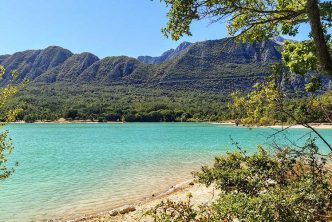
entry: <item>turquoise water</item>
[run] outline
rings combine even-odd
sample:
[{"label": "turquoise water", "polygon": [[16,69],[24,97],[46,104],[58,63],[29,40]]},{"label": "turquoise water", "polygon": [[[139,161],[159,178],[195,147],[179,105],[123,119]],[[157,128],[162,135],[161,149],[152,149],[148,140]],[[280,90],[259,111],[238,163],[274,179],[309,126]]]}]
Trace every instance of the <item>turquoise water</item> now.
[{"label": "turquoise water", "polygon": [[[223,125],[216,125],[205,123],[144,123],[110,124],[13,124],[8,127],[16,149],[10,159],[20,162],[16,172],[7,180],[0,183],[0,221],[42,221],[53,218],[60,219],[70,219],[97,212],[107,210],[126,203],[149,197],[154,193],[165,191],[172,185],[191,178],[190,172],[199,169],[199,165],[211,163],[213,156],[234,149],[230,137],[248,150],[253,151],[253,147],[258,143],[266,145],[272,142],[266,139],[275,130],[264,128],[250,130],[246,128]],[[289,131],[287,135],[295,141],[309,131],[302,129],[294,129]],[[320,132],[332,142],[332,130],[320,130]],[[285,140],[280,136],[276,139],[280,144]]]}]

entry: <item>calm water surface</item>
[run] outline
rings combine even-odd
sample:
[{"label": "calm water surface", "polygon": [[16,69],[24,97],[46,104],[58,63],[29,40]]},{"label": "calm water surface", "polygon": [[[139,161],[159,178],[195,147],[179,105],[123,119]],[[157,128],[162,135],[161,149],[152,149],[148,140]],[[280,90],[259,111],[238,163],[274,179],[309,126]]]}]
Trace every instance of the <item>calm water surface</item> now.
[{"label": "calm water surface", "polygon": [[[199,169],[199,165],[211,163],[212,157],[234,149],[230,136],[249,151],[253,151],[256,144],[268,145],[272,141],[266,139],[275,130],[264,128],[250,130],[246,128],[223,125],[214,125],[206,123],[144,123],[110,124],[13,124],[8,127],[15,146],[15,152],[11,156],[11,160],[19,161],[19,166],[14,174],[7,180],[0,183],[0,221],[12,222],[17,221],[42,221],[54,218],[64,218],[69,219],[92,213],[107,210],[122,204],[148,197],[155,193],[167,190],[172,185],[191,178],[190,172]],[[304,129],[292,129],[286,135],[296,141],[308,131]],[[320,130],[320,132],[332,142],[332,130]],[[285,140],[280,136],[277,141],[282,144]]]}]

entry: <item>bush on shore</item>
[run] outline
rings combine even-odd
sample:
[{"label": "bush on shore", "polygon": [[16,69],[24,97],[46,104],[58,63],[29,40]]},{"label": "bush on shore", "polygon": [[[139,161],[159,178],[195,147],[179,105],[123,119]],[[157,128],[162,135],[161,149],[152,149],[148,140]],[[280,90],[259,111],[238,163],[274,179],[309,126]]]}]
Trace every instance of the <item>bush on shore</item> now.
[{"label": "bush on shore", "polygon": [[190,202],[191,195],[186,202],[174,202],[170,201],[162,202],[154,208],[147,212],[155,221],[199,221],[203,222],[214,221],[262,221],[332,221],[332,175],[327,166],[327,162],[331,161],[331,157],[320,154],[314,139],[309,139],[303,147],[295,152],[293,149],[285,148],[278,149],[278,151],[270,154],[267,150],[260,146],[258,148],[258,152],[252,155],[247,155],[241,150],[237,152],[227,153],[226,155],[216,157],[212,167],[203,166],[200,172],[194,173],[197,182],[210,186],[214,186],[222,191],[218,199],[211,204],[195,207]]}]

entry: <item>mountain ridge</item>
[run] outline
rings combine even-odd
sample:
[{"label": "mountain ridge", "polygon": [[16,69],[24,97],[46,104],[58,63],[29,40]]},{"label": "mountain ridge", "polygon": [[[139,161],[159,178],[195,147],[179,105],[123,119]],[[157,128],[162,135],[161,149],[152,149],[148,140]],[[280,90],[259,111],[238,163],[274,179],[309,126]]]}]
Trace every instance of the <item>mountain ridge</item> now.
[{"label": "mountain ridge", "polygon": [[158,62],[153,64],[150,60],[134,58],[126,56],[112,56],[99,59],[96,55],[87,52],[75,54],[66,49],[56,46],[52,46],[39,50],[28,50],[8,55],[0,55],[0,64],[6,68],[6,73],[0,85],[6,85],[10,80],[9,72],[14,69],[18,70],[20,74],[17,83],[26,78],[30,80],[29,84],[50,85],[57,83],[66,84],[92,84],[96,85],[129,84],[144,84],[155,87],[164,87],[187,90],[196,89],[226,93],[235,90],[246,90],[269,74],[271,64],[281,61],[281,46],[280,42],[284,39],[269,40],[258,43],[236,43],[231,37],[218,40],[211,40],[193,43],[183,42],[175,49],[168,50],[158,57],[152,57]]}]

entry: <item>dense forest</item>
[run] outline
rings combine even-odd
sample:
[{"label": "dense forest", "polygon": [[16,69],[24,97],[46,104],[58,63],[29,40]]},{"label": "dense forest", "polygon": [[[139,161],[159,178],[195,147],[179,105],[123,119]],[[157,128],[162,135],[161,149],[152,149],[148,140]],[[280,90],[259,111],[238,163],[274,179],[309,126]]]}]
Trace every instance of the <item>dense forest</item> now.
[{"label": "dense forest", "polygon": [[[28,122],[43,121],[54,121],[60,118],[64,118],[68,120],[84,120],[104,122],[107,121],[113,121],[130,122],[134,121],[151,122],[157,122],[161,121],[172,122],[201,121],[223,121],[234,120],[235,116],[230,104],[232,101],[230,95],[226,94],[196,90],[189,91],[183,90],[171,90],[166,87],[162,88],[148,87],[140,85],[135,86],[131,85],[105,86],[95,86],[87,84],[83,85],[69,85],[55,84],[51,86],[43,85],[34,87],[28,86],[14,98],[6,108],[20,107],[22,110],[16,119]],[[325,122],[324,115],[316,111],[312,103],[312,98],[310,95],[299,97],[292,95],[285,101],[285,105],[298,116],[301,116],[313,122]],[[331,104],[332,96],[332,92],[328,92],[320,96],[321,100]]]},{"label": "dense forest", "polygon": [[[197,90],[192,92],[155,88],[148,88],[140,86],[127,86],[99,87],[88,85],[52,85],[52,87],[47,86],[35,87],[28,87],[23,92],[18,94],[11,102],[9,107],[18,106],[24,110],[17,116],[18,120],[23,120],[27,122],[31,122],[39,120],[46,121],[53,121],[62,118],[70,120],[112,121],[196,121],[214,121],[223,119],[227,119],[226,113],[227,104],[227,100],[225,96],[215,93],[209,93]],[[43,94],[38,93],[42,90]]]}]

